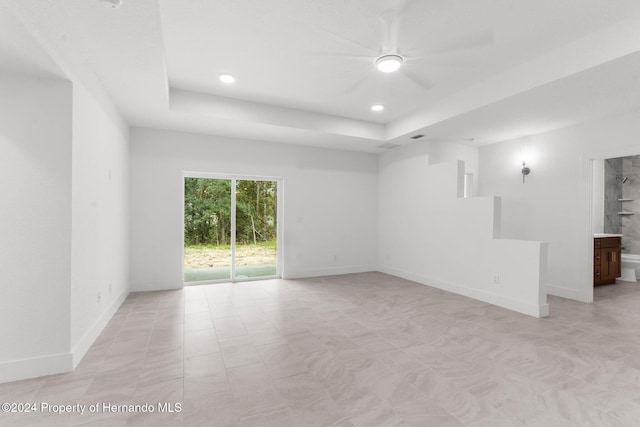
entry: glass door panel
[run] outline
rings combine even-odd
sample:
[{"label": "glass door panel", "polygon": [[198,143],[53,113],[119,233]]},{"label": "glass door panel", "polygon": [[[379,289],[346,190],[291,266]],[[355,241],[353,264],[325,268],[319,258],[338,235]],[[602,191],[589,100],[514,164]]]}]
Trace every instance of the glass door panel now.
[{"label": "glass door panel", "polygon": [[232,220],[231,216],[232,180],[228,179],[218,179],[185,177],[184,182],[185,187],[184,200],[184,282],[197,282],[222,280],[231,278],[232,261]]},{"label": "glass door panel", "polygon": [[235,214],[236,237],[235,256],[235,278],[239,280],[255,278],[277,276],[277,182],[264,180],[239,180],[236,183]]}]

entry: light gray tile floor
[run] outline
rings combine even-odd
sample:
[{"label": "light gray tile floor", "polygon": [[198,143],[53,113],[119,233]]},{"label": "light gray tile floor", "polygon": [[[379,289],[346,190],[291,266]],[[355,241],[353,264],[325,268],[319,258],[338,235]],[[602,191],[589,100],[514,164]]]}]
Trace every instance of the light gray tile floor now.
[{"label": "light gray tile floor", "polygon": [[[288,281],[281,280],[196,286],[174,291],[130,294],[75,372],[0,385],[0,402],[99,405],[99,410],[82,414],[0,414],[1,426],[305,426],[510,426],[640,426],[640,283],[623,283],[595,288],[595,304],[585,304],[550,296],[551,316],[537,319],[384,274],[361,274]],[[153,406],[154,412],[122,410],[119,405],[137,405],[140,410],[145,404]],[[104,405],[116,408],[105,412]],[[169,407],[175,412],[160,411]]]}]

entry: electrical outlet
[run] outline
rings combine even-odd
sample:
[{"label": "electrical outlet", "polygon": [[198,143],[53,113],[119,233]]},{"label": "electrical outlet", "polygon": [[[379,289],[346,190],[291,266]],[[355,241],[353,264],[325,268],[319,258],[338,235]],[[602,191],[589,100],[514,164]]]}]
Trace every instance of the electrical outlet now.
[{"label": "electrical outlet", "polygon": [[495,275],[494,278],[494,284],[500,284],[500,277],[499,275]]},{"label": "electrical outlet", "polygon": [[97,298],[97,303],[100,303],[102,298],[101,292],[100,294],[98,291]]}]

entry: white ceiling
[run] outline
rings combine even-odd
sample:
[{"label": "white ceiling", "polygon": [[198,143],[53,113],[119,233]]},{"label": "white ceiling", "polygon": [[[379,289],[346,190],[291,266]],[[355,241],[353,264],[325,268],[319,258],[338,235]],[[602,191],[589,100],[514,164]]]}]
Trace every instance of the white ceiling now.
[{"label": "white ceiling", "polygon": [[64,74],[46,52],[30,35],[18,19],[2,7],[0,2],[0,72],[25,75],[33,77],[55,77],[62,78]]},{"label": "white ceiling", "polygon": [[[427,139],[456,141],[480,145],[550,130],[591,119],[640,108],[640,91],[635,91],[640,71],[640,4],[637,0],[321,0],[127,0],[117,10],[98,0],[0,0],[48,53],[74,73],[102,85],[131,124],[252,139],[375,152],[385,143],[408,144],[415,133],[425,134]],[[1,25],[0,70],[38,68],[37,44],[30,42],[8,44],[6,40],[18,40],[19,28]],[[397,73],[384,74],[374,69],[375,57],[396,46],[407,61]],[[216,78],[223,73],[233,74],[238,82],[227,86]],[[385,104],[386,110],[376,114],[369,109],[373,103]]]}]

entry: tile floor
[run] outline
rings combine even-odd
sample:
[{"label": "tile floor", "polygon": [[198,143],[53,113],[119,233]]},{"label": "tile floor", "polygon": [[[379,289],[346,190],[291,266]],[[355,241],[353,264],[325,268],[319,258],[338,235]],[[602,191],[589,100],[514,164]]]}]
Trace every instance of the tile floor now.
[{"label": "tile floor", "polygon": [[[583,304],[550,296],[551,317],[539,320],[377,272],[314,279],[197,286],[178,291],[131,294],[77,368],[71,373],[0,385],[0,402],[102,405],[153,405],[154,412],[125,412],[120,408],[63,414],[0,414],[0,426],[240,426],[244,427],[327,426],[509,426],[640,426],[640,284],[624,283],[596,288],[596,304]],[[181,404],[181,412],[159,412],[157,404]]]}]

